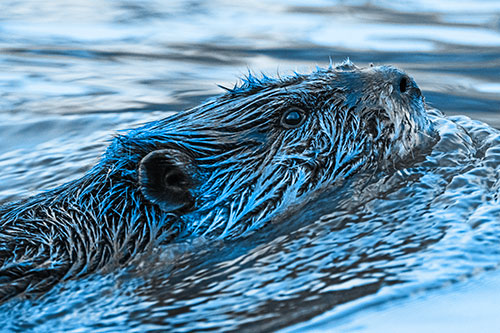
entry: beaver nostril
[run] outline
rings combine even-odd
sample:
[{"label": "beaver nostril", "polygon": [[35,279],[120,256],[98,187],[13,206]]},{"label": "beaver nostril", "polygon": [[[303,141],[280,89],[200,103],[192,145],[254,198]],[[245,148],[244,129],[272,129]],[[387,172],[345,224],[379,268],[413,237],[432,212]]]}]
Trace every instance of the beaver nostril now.
[{"label": "beaver nostril", "polygon": [[399,89],[401,93],[405,93],[408,89],[408,86],[410,82],[408,77],[405,75],[400,79],[399,84]]}]

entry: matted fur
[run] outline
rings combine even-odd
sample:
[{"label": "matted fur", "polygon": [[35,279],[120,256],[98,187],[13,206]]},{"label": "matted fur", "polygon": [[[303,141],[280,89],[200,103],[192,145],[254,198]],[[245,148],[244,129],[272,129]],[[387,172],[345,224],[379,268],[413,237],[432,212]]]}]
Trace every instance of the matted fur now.
[{"label": "matted fur", "polygon": [[[337,66],[318,70],[308,75],[296,75],[282,79],[246,77],[240,86],[195,108],[149,124],[116,137],[98,164],[82,178],[31,198],[0,207],[0,301],[20,293],[46,289],[59,280],[81,276],[101,268],[111,262],[123,264],[140,252],[161,242],[169,242],[181,237],[233,238],[258,229],[336,183],[362,170],[380,170],[409,155],[432,134],[431,124],[427,118],[423,99],[415,83],[398,69],[384,66],[360,69],[348,61]],[[190,190],[195,204],[187,210],[163,211],[158,203],[144,196],[138,176],[138,165],[148,153],[161,149],[172,149],[188,156],[193,165],[185,166],[192,170],[193,186]],[[306,121],[298,128],[284,128],[280,122],[284,112],[294,106],[305,111]],[[408,85],[402,92],[398,85],[402,77]]]}]

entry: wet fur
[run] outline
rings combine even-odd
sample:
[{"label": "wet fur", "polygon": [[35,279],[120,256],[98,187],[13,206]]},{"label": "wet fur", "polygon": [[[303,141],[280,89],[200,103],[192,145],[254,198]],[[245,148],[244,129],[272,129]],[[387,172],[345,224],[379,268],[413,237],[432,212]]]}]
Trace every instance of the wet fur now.
[{"label": "wet fur", "polygon": [[[234,238],[259,229],[333,184],[364,169],[381,169],[407,156],[431,134],[431,125],[426,117],[424,101],[412,79],[406,93],[397,93],[397,80],[405,74],[391,67],[358,68],[348,61],[338,66],[322,69],[308,75],[297,75],[283,79],[257,78],[249,75],[242,84],[198,107],[146,125],[115,138],[100,162],[82,178],[31,198],[0,207],[0,301],[21,293],[44,290],[60,280],[82,276],[112,263],[123,264],[149,247],[187,237]],[[189,176],[189,194],[194,200],[192,205],[171,210],[157,189],[144,188],[151,180],[141,174],[139,166],[145,157],[153,151],[174,152],[182,157],[176,162]],[[279,122],[284,111],[297,106],[306,112],[307,118],[302,126],[292,129],[283,128]]]}]

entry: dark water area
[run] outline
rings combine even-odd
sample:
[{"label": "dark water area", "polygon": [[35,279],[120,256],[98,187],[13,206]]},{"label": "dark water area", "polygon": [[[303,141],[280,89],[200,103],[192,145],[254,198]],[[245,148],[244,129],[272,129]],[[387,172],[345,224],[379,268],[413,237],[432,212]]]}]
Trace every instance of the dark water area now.
[{"label": "dark water area", "polygon": [[272,225],[247,238],[231,241],[196,239],[161,247],[136,259],[126,267],[113,267],[79,280],[65,281],[38,298],[15,298],[0,306],[1,331],[135,332],[158,331],[313,331],[318,330],[388,332],[414,331],[495,332],[500,326],[500,313],[495,304],[500,288],[500,64],[500,2],[486,0],[471,2],[449,1],[254,1],[238,4],[231,1],[1,1],[0,10],[0,203],[24,198],[81,176],[97,162],[114,133],[190,108],[223,91],[216,84],[231,87],[249,71],[274,76],[308,72],[348,58],[359,66],[390,64],[407,71],[419,85],[428,103],[450,117],[431,115],[441,140],[429,151],[416,152],[415,160],[393,173],[380,175],[366,186],[353,178],[334,193],[325,194],[279,225]]}]

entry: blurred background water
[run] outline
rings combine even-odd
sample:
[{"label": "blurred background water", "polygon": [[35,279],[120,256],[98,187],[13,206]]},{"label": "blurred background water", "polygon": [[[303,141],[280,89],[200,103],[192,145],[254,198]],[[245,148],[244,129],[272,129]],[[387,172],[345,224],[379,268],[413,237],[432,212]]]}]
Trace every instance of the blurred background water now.
[{"label": "blurred background water", "polygon": [[[18,1],[4,0],[0,4],[0,202],[19,199],[79,177],[96,162],[114,133],[191,107],[222,91],[216,84],[231,86],[249,70],[273,76],[307,71],[349,58],[357,65],[391,64],[407,71],[420,86],[428,103],[449,115],[464,114],[500,129],[500,2],[495,0],[467,1],[327,1],[224,1],[84,0]],[[486,265],[453,270],[445,264],[456,259],[450,252],[443,252],[443,261],[431,258],[449,278],[445,279],[433,269],[429,279],[442,282],[428,286],[416,277],[413,282],[422,288],[400,291],[389,288],[389,298],[377,280],[369,290],[369,279],[350,282],[350,286],[324,281],[325,274],[312,270],[302,274],[286,263],[301,262],[310,256],[314,265],[347,264],[338,254],[362,253],[361,249],[379,244],[374,240],[363,239],[358,246],[353,235],[369,235],[377,220],[370,214],[356,218],[374,223],[357,224],[344,242],[317,226],[297,234],[291,239],[267,239],[265,246],[256,242],[202,245],[209,250],[186,254],[183,245],[160,253],[141,273],[125,271],[68,283],[39,301],[13,301],[0,307],[0,319],[8,330],[131,330],[140,331],[168,329],[178,330],[271,329],[288,327],[292,330],[338,329],[381,331],[401,331],[407,317],[414,331],[454,327],[455,331],[472,327],[500,327],[491,297],[500,291],[500,276],[493,272],[485,277],[478,272],[495,271],[499,262],[497,254],[489,256]],[[450,225],[429,223],[411,227],[415,236],[424,235],[422,239],[410,239],[416,244],[440,243]],[[318,258],[303,245],[316,236],[331,249]],[[408,266],[409,258],[385,256],[380,264]],[[392,280],[384,280],[384,286],[396,285],[403,280],[413,280],[396,269]],[[476,309],[479,317],[461,316],[471,309]],[[450,316],[449,303],[457,304],[456,315]],[[347,292],[330,294],[326,299],[319,296],[335,289]],[[455,233],[472,238],[467,230]],[[415,320],[417,311],[425,320]],[[396,226],[385,237],[399,230]],[[373,299],[367,302],[365,296],[370,294]],[[359,293],[355,286],[365,286]]]}]

